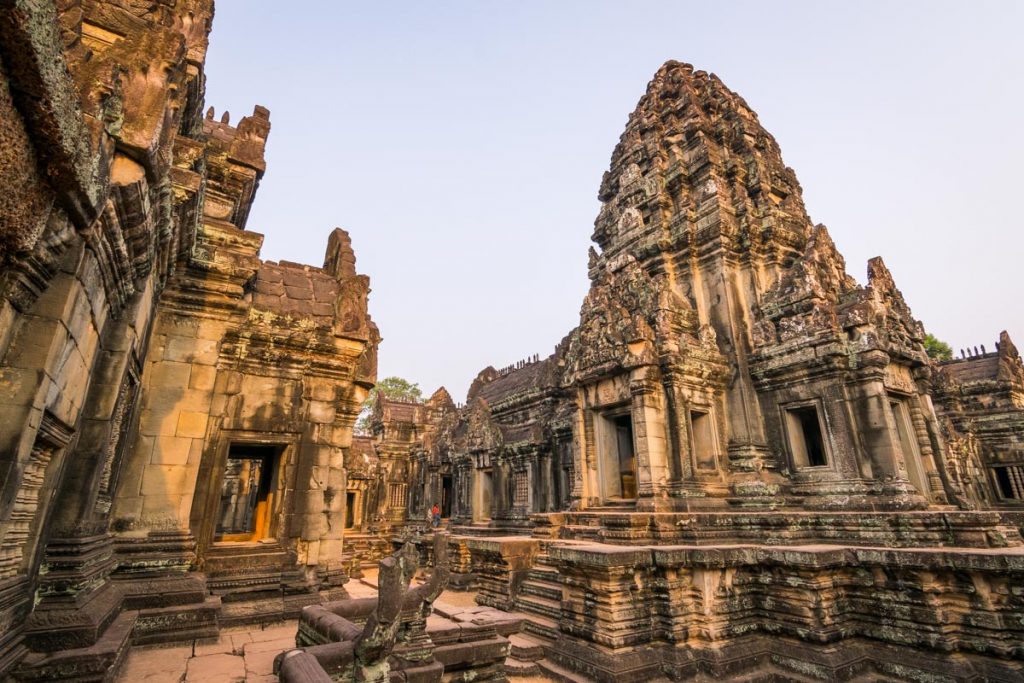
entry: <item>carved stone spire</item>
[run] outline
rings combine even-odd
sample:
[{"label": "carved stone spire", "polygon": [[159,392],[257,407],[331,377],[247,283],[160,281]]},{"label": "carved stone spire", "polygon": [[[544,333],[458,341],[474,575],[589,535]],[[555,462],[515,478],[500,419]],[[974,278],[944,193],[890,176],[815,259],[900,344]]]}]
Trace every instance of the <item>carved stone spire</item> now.
[{"label": "carved stone spire", "polygon": [[794,172],[783,164],[779,147],[742,98],[728,89],[716,76],[672,60],[658,70],[630,118],[613,154],[610,169],[604,176],[599,194],[603,206],[595,224],[593,239],[608,256],[626,250],[643,261],[672,254],[721,238],[732,247],[747,243],[754,248],[773,238],[800,250],[811,228]]}]

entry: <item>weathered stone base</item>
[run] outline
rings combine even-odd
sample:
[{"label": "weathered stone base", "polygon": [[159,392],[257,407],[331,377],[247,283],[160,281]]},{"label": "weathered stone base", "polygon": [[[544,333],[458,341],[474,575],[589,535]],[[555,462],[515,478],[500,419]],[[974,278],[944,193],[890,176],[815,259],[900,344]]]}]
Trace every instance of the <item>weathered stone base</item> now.
[{"label": "weathered stone base", "polygon": [[27,652],[22,631],[17,625],[24,623],[31,609],[31,594],[28,582],[24,576],[17,576],[0,583],[0,652],[0,672],[9,671]]},{"label": "weathered stone base", "polygon": [[[524,614],[527,640],[542,647],[546,661],[521,646],[521,663],[555,667],[590,680],[620,683],[664,677],[682,681],[702,676],[751,680],[1014,680],[1024,674],[1024,553],[1014,529],[985,523],[990,516],[908,515],[904,519],[844,516],[827,520],[846,524],[832,530],[805,517],[794,521],[794,534],[839,533],[888,539],[890,547],[826,543],[783,545],[711,543],[692,545],[603,544],[577,540],[560,541],[513,538],[469,539],[474,568],[480,575],[479,603]],[[939,533],[936,519],[949,521],[948,547],[933,537],[931,547],[903,547],[899,544]],[[724,529],[750,523],[747,519],[729,520],[714,516]],[[721,530],[708,523],[696,531],[712,538]],[[774,523],[781,520],[766,519],[760,527],[772,528]],[[650,520],[651,515],[637,515],[628,520]]]},{"label": "weathered stone base", "polygon": [[[963,681],[1019,681],[1024,674],[1024,661],[998,661],[971,655],[928,652],[897,647],[866,639],[849,639],[834,645],[822,645],[764,635],[755,635],[715,648],[696,649],[684,645],[674,646],[662,644],[632,648],[626,652],[613,651],[572,639],[562,639],[547,649],[548,660],[584,678],[603,683],[642,683],[664,676],[676,681],[700,679],[715,680],[776,681],[939,681],[952,683]],[[542,661],[539,667],[544,671],[546,662]]]},{"label": "weathered stone base", "polygon": [[219,617],[222,603],[218,597],[209,597],[203,603],[144,609],[138,612],[138,618],[132,638],[132,642],[137,645],[186,641],[194,639],[216,637],[219,632]]},{"label": "weathered stone base", "polygon": [[221,624],[227,626],[275,622],[298,617],[303,607],[322,602],[316,577],[308,577],[302,569],[293,567],[286,553],[278,549],[241,546],[220,548],[208,556],[205,566],[207,574],[207,587],[210,593],[222,599]]},{"label": "weathered stone base", "polygon": [[386,535],[365,533],[352,533],[346,532],[344,545],[345,549],[345,555],[349,560],[350,566],[354,569],[376,567],[378,561],[393,551],[392,543]]},{"label": "weathered stone base", "polygon": [[114,680],[129,648],[129,641],[137,621],[137,612],[129,611],[119,615],[96,643],[88,647],[65,650],[47,654],[32,653],[25,657],[13,675],[16,680],[25,682],[62,681],[81,683],[109,682]]},{"label": "weathered stone base", "polygon": [[459,591],[471,591],[476,589],[477,583],[477,575],[472,571],[467,573],[451,573],[449,583],[448,590]]},{"label": "weathered stone base", "polygon": [[226,627],[253,624],[268,624],[290,619],[296,619],[304,607],[321,603],[321,595],[314,593],[301,593],[293,595],[281,595],[270,597],[240,600],[224,601],[221,615],[221,624]]},{"label": "weathered stone base", "polygon": [[77,600],[71,595],[65,601],[46,600],[39,604],[28,619],[25,630],[26,642],[31,649],[46,652],[61,649],[87,647],[96,642],[104,631],[115,619],[121,609],[122,596],[114,585],[107,583],[87,596],[87,600]]},{"label": "weathered stone base", "polygon": [[550,513],[533,516],[537,526],[534,537],[549,539],[572,539],[614,544],[660,544],[699,545],[746,543],[791,545],[803,543],[824,543],[863,546],[908,547],[1011,547],[1024,545],[1017,527],[1004,521],[998,512],[930,511],[911,511],[902,513],[762,511],[671,513],[591,511]]},{"label": "weathered stone base", "polygon": [[443,667],[443,674],[440,679],[444,683],[502,682],[506,680],[504,669],[504,662],[509,653],[509,641],[498,634],[490,638],[440,645],[434,649],[434,656]]},{"label": "weathered stone base", "polygon": [[172,575],[156,576],[131,576],[114,574],[115,583],[119,588],[124,597],[122,605],[124,609],[141,609],[193,604],[201,604],[207,597],[207,593],[204,576],[198,573],[177,573]]},{"label": "weathered stone base", "polygon": [[520,584],[533,564],[539,549],[539,542],[530,538],[513,536],[490,538],[468,538],[466,543],[472,558],[472,564],[477,573],[478,603],[500,609],[512,609],[514,597]]}]

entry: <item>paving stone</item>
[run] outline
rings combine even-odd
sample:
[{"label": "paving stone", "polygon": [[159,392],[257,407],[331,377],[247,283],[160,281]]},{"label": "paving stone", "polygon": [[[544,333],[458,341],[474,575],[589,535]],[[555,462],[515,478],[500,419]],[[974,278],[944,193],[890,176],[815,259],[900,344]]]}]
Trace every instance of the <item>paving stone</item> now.
[{"label": "paving stone", "polygon": [[275,649],[256,652],[246,652],[244,659],[244,666],[247,673],[258,675],[268,675],[273,673],[273,663],[277,655],[287,649],[294,649],[294,643],[290,646],[282,649]]},{"label": "paving stone", "polygon": [[239,656],[226,654],[211,654],[189,659],[185,679],[189,683],[238,683],[245,680],[246,668],[243,658]]}]

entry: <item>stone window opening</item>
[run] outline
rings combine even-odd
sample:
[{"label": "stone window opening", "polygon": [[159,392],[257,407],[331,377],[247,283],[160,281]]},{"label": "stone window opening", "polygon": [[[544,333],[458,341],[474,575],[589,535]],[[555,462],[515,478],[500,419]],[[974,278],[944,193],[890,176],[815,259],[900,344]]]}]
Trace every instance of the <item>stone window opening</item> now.
[{"label": "stone window opening", "polygon": [[278,499],[278,473],[283,447],[274,445],[242,444],[231,444],[222,479],[219,513],[215,536],[215,542],[253,542],[273,538],[274,515],[273,511]]},{"label": "stone window opening", "polygon": [[708,410],[693,409],[689,411],[690,421],[691,450],[695,464],[698,469],[713,470],[717,468],[717,442],[712,415]]},{"label": "stone window opening", "polygon": [[796,468],[825,467],[829,464],[819,411],[816,405],[811,404],[793,407],[785,409],[785,419],[792,461]]},{"label": "stone window opening", "polygon": [[520,470],[513,473],[513,504],[518,507],[528,506],[530,497],[530,484],[528,471]]},{"label": "stone window opening", "polygon": [[1012,465],[1008,466],[1003,466],[993,467],[992,470],[996,483],[997,491],[1002,499],[1019,502],[1024,501],[1024,465]]},{"label": "stone window opening", "polygon": [[404,483],[393,483],[389,483],[389,507],[393,510],[401,510],[405,509],[407,501],[407,485]]}]

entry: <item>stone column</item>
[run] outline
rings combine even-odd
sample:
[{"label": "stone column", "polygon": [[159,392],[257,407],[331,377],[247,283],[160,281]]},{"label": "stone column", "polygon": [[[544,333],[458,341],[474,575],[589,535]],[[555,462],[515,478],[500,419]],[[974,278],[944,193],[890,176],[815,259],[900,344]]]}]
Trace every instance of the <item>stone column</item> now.
[{"label": "stone column", "polygon": [[667,407],[666,416],[670,450],[669,455],[670,474],[673,481],[682,483],[694,481],[694,465],[691,450],[691,441],[689,433],[688,406],[682,391],[679,380],[675,373],[670,371],[663,377],[663,389],[665,393]]},{"label": "stone column", "polygon": [[636,377],[630,382],[631,404],[631,412],[634,433],[638,498],[667,497],[667,486],[670,475],[666,434],[666,418],[662,398],[658,395],[660,385],[644,377]]},{"label": "stone column", "polygon": [[921,397],[914,397],[908,404],[911,420],[921,457],[922,464],[928,480],[931,497],[937,503],[946,504],[948,500],[936,462],[935,455],[929,436],[928,429],[921,406]]}]

